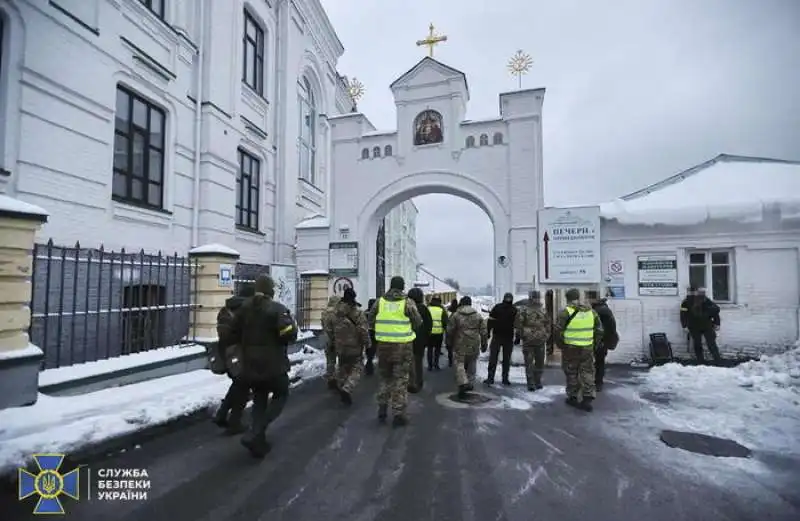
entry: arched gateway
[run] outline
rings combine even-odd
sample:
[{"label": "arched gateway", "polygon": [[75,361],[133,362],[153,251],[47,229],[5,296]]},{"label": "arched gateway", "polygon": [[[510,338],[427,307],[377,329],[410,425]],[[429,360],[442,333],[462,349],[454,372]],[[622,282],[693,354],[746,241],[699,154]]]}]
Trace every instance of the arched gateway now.
[{"label": "arched gateway", "polygon": [[469,94],[466,78],[463,73],[427,56],[392,84],[397,116],[397,131],[377,131],[364,114],[354,113],[329,118],[332,144],[332,188],[328,218],[298,224],[298,271],[330,269],[331,284],[342,275],[352,280],[360,297],[365,300],[376,295],[376,237],[382,220],[394,206],[412,197],[434,193],[450,194],[472,201],[486,212],[494,225],[494,282],[497,296],[506,291],[519,292],[520,285],[530,283],[537,272],[537,211],[543,207],[542,147],[541,117],[544,89],[525,90],[500,94],[500,115],[496,118],[477,121],[464,120]]}]

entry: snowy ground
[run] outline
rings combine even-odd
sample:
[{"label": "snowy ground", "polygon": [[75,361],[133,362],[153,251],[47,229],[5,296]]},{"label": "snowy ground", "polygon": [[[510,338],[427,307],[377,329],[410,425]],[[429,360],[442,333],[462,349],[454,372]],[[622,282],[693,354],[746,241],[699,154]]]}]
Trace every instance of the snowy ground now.
[{"label": "snowy ground", "polygon": [[642,376],[638,392],[640,401],[648,404],[655,414],[668,428],[690,431],[732,439],[754,450],[800,455],[800,351],[800,344],[785,353],[742,364],[734,368],[724,368],[670,364],[654,368]]},{"label": "snowy ground", "polygon": [[[229,384],[228,377],[215,375],[206,369],[76,396],[60,397],[41,395],[34,406],[0,410],[0,475],[23,463],[35,452],[71,452],[87,445],[95,444],[109,438],[123,435],[216,405],[225,393]],[[301,378],[295,385],[324,373],[325,359],[322,351],[306,346],[303,351],[290,355],[293,363],[290,376]]]}]

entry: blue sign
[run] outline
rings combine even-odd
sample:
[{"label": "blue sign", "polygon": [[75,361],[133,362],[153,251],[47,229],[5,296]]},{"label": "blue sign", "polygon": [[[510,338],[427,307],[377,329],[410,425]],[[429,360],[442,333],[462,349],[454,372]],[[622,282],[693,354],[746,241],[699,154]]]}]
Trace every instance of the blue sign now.
[{"label": "blue sign", "polygon": [[625,299],[625,285],[620,285],[618,286],[607,286],[607,293],[609,298],[620,299]]}]

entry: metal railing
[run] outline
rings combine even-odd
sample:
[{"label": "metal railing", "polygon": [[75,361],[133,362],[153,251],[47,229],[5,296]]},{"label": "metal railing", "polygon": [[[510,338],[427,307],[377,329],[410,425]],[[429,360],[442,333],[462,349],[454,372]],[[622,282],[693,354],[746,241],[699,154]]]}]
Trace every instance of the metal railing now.
[{"label": "metal railing", "polygon": [[312,306],[311,291],[311,280],[303,277],[298,277],[296,281],[296,303],[295,318],[299,329],[307,331],[310,327]]},{"label": "metal railing", "polygon": [[196,309],[190,292],[197,274],[196,261],[175,254],[118,251],[82,247],[78,242],[72,247],[55,246],[52,240],[34,246],[33,261],[30,339],[44,351],[44,368],[55,368],[120,356],[178,344],[186,337]]}]

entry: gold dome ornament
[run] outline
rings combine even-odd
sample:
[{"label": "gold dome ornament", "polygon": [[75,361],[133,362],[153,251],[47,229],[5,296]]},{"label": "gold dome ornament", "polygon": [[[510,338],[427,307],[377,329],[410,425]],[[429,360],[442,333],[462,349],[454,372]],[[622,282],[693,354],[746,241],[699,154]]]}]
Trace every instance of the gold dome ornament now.
[{"label": "gold dome ornament", "polygon": [[518,88],[522,89],[522,76],[528,73],[533,63],[532,57],[522,50],[517,50],[515,54],[510,58],[507,67],[512,76],[516,76],[518,80]]},{"label": "gold dome ornament", "polygon": [[353,101],[354,105],[362,98],[365,92],[365,86],[356,78],[354,77],[350,79],[346,79],[347,86],[347,90],[349,95]]}]

